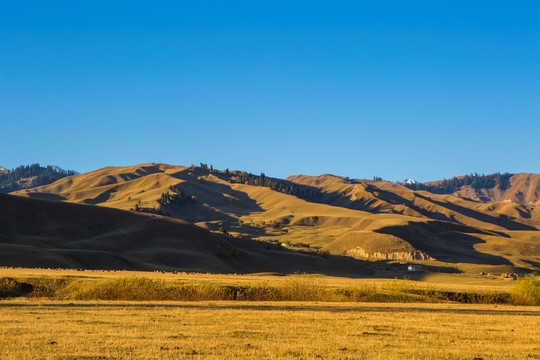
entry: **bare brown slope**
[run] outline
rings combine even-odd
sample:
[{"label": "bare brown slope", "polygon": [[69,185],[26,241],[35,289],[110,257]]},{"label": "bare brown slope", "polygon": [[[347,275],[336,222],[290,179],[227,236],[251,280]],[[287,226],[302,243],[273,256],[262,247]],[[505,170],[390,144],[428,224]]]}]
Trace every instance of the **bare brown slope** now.
[{"label": "bare brown slope", "polygon": [[292,251],[267,249],[265,244],[251,240],[220,236],[183,221],[99,207],[32,199],[0,194],[0,266],[85,268],[90,269],[127,269],[148,270],[157,269],[211,272],[263,272],[267,271],[288,273],[298,271],[324,273],[338,275],[366,274],[367,270],[357,261],[350,259],[330,259],[302,254]]}]

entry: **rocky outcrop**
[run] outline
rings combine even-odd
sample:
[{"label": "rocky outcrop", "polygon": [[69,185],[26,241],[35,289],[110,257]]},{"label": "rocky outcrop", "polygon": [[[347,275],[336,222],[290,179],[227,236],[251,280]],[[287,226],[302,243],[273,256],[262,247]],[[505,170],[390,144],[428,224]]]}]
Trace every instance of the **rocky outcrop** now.
[{"label": "rocky outcrop", "polygon": [[375,252],[366,252],[363,248],[359,247],[354,248],[346,251],[344,255],[345,255],[357,258],[370,258],[375,259],[398,260],[434,260],[436,259],[426,254],[421,251],[416,250],[412,251],[392,252],[387,253]]}]

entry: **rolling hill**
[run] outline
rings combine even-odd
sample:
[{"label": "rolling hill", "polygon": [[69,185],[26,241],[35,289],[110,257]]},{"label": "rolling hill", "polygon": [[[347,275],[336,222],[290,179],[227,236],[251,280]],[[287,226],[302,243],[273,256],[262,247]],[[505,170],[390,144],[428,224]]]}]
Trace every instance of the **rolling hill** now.
[{"label": "rolling hill", "polygon": [[0,266],[11,266],[56,268],[105,269],[188,271],[221,273],[242,272],[277,272],[282,273],[313,272],[337,275],[357,276],[369,274],[369,270],[360,262],[350,258],[324,258],[315,254],[308,254],[273,246],[257,241],[216,234],[184,221],[160,216],[101,207],[25,198],[0,194]]},{"label": "rolling hill", "polygon": [[[486,202],[455,194],[437,194],[424,190],[413,190],[403,185],[384,181],[356,180],[332,175],[314,176],[293,176],[283,180],[248,174],[238,171],[218,171],[203,165],[187,167],[152,163],[125,167],[109,167],[79,175],[66,177],[48,185],[14,192],[18,196],[83,204],[154,214],[185,220],[207,230],[227,232],[238,237],[255,239],[268,243],[282,243],[286,246],[313,253],[319,250],[326,250],[333,254],[365,259],[421,261],[442,267],[449,266],[465,271],[494,268],[507,271],[519,269],[540,269],[540,210],[534,203],[504,202]],[[511,177],[509,190],[518,182]]]}]

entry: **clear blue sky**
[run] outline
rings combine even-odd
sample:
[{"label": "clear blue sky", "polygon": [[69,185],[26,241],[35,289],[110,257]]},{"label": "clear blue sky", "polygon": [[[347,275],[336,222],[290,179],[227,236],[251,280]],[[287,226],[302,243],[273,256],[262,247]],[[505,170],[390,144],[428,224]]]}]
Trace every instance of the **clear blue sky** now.
[{"label": "clear blue sky", "polygon": [[398,1],[242,1],[145,1],[1,1],[0,22],[0,165],[10,168],[29,163],[53,164],[83,172],[106,166],[156,162],[187,165],[204,162],[220,169],[240,169],[282,178],[290,175],[331,173],[357,178],[380,176],[391,181],[411,178],[426,181],[474,172],[540,172],[540,2],[534,1]]}]

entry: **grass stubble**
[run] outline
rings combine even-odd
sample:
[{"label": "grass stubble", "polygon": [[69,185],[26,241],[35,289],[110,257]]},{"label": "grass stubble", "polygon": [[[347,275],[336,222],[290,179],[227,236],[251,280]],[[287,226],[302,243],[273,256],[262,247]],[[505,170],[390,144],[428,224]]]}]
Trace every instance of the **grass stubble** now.
[{"label": "grass stubble", "polygon": [[1,307],[0,352],[2,359],[219,359],[233,358],[254,359],[475,359],[540,358],[540,310],[527,307],[510,307],[501,305],[403,304],[284,302],[204,302],[183,303],[97,303],[13,304]]},{"label": "grass stubble", "polygon": [[0,301],[0,359],[222,359],[231,358],[256,359],[540,359],[540,307],[501,304],[501,302],[529,303],[534,300],[536,279],[515,282],[514,290],[503,297],[498,293],[476,297],[456,298],[449,302],[433,286],[419,286],[410,281],[391,281],[379,286],[363,284],[356,287],[333,288],[322,280],[306,276],[293,276],[277,285],[265,282],[235,287],[204,283],[177,283],[167,280],[132,277],[97,279],[30,279],[4,280],[3,290],[20,291],[20,296]]}]

